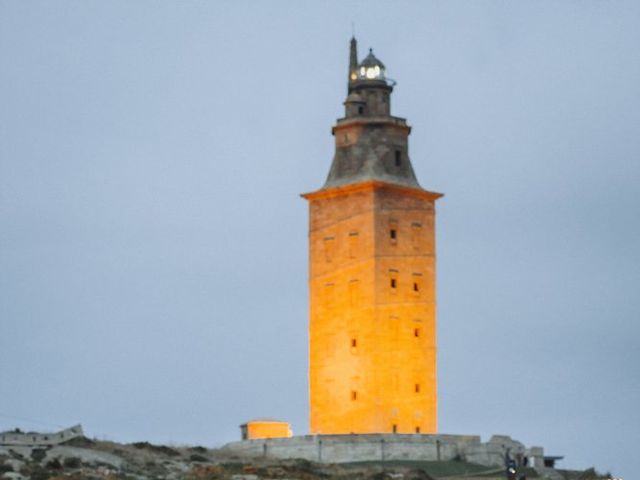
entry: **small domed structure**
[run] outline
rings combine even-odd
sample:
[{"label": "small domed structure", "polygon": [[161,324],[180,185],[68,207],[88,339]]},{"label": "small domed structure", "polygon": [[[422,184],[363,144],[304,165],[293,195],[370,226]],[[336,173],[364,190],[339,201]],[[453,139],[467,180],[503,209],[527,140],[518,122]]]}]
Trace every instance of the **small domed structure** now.
[{"label": "small domed structure", "polygon": [[359,65],[358,68],[358,80],[385,80],[385,66],[373,53],[372,49],[370,47],[369,53]]},{"label": "small domed structure", "polygon": [[365,101],[358,93],[354,92],[350,93],[345,101],[345,103],[365,103]]},{"label": "small domed structure", "polygon": [[344,103],[347,116],[352,117],[350,116],[362,115],[365,110],[366,101],[361,95],[356,92],[351,92],[346,99]]}]

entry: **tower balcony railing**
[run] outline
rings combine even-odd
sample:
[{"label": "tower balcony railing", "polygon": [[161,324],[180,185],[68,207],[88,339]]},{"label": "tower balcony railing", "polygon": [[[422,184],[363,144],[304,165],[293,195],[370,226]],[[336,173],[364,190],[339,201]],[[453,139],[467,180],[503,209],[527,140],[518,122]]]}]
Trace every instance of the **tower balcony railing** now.
[{"label": "tower balcony railing", "polygon": [[405,118],[398,117],[392,116],[380,115],[382,116],[365,116],[343,117],[338,119],[335,126],[340,126],[353,124],[364,123],[375,124],[379,123],[392,124],[404,127],[407,127],[407,122]]}]

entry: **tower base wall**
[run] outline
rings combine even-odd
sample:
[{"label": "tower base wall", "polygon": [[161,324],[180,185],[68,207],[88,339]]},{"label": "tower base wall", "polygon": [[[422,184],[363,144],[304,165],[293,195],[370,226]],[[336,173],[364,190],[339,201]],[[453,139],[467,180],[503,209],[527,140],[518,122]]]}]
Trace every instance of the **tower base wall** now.
[{"label": "tower base wall", "polygon": [[513,458],[526,459],[527,464],[533,467],[542,466],[542,448],[538,447],[526,448],[520,443],[506,436],[493,436],[489,442],[482,443],[479,435],[417,434],[353,434],[351,435],[311,435],[282,438],[247,440],[229,443],[222,447],[222,452],[229,455],[243,457],[285,459],[301,459],[322,463],[347,463],[365,461],[437,461],[462,460],[489,466],[504,466],[506,452]]}]

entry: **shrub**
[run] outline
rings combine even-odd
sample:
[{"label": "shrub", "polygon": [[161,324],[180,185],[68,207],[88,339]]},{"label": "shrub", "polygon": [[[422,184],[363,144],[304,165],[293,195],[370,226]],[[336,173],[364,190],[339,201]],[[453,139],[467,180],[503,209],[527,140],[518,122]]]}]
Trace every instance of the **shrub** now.
[{"label": "shrub", "polygon": [[74,469],[80,467],[82,462],[80,458],[76,457],[66,457],[63,462],[63,466],[66,468]]},{"label": "shrub", "polygon": [[303,471],[308,472],[313,471],[313,466],[311,462],[305,459],[296,459],[295,462],[295,466],[299,469]]},{"label": "shrub", "polygon": [[31,480],[47,480],[49,479],[51,475],[50,474],[47,470],[42,467],[38,465],[36,465],[30,470],[29,475],[28,475]]},{"label": "shrub", "polygon": [[39,462],[43,460],[45,458],[46,454],[46,450],[44,449],[33,449],[31,453],[31,457],[34,461]]},{"label": "shrub", "polygon": [[189,458],[191,460],[189,461],[198,462],[207,462],[210,460],[202,455],[196,454],[191,454]]},{"label": "shrub", "polygon": [[60,461],[56,458],[53,459],[47,462],[45,468],[49,469],[50,470],[62,470],[62,465]]},{"label": "shrub", "polygon": [[169,447],[160,445],[161,446],[151,444],[145,441],[143,442],[136,442],[132,444],[134,448],[139,449],[147,449],[152,451],[158,453],[164,454],[168,456],[179,456],[180,454],[179,452]]}]

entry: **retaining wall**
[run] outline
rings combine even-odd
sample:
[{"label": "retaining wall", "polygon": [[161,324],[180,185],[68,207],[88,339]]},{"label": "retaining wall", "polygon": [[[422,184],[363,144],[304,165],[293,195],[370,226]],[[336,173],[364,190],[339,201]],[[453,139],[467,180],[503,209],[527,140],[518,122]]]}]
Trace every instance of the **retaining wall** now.
[{"label": "retaining wall", "polygon": [[256,439],[233,442],[221,447],[224,453],[235,456],[287,459],[295,458],[324,463],[345,463],[365,461],[395,461],[402,460],[435,461],[462,460],[488,466],[504,466],[507,453],[521,465],[526,464],[533,467],[541,467],[543,463],[543,449],[539,447],[526,448],[523,444],[506,436],[494,436],[487,442],[481,442],[480,436],[470,435],[418,434],[355,434],[351,435],[311,435],[286,438]]},{"label": "retaining wall", "polygon": [[75,426],[53,433],[26,432],[18,431],[8,431],[0,433],[0,445],[31,446],[47,446],[60,444],[73,438],[79,437],[83,435],[83,431],[81,425],[75,425]]},{"label": "retaining wall", "polygon": [[289,438],[257,439],[229,443],[222,448],[225,453],[241,456],[275,458],[300,458],[315,462],[338,463],[365,461],[414,460],[451,460],[460,456],[467,444],[480,444],[480,436],[445,435],[394,434],[360,434],[356,435],[318,435],[296,436]]}]

